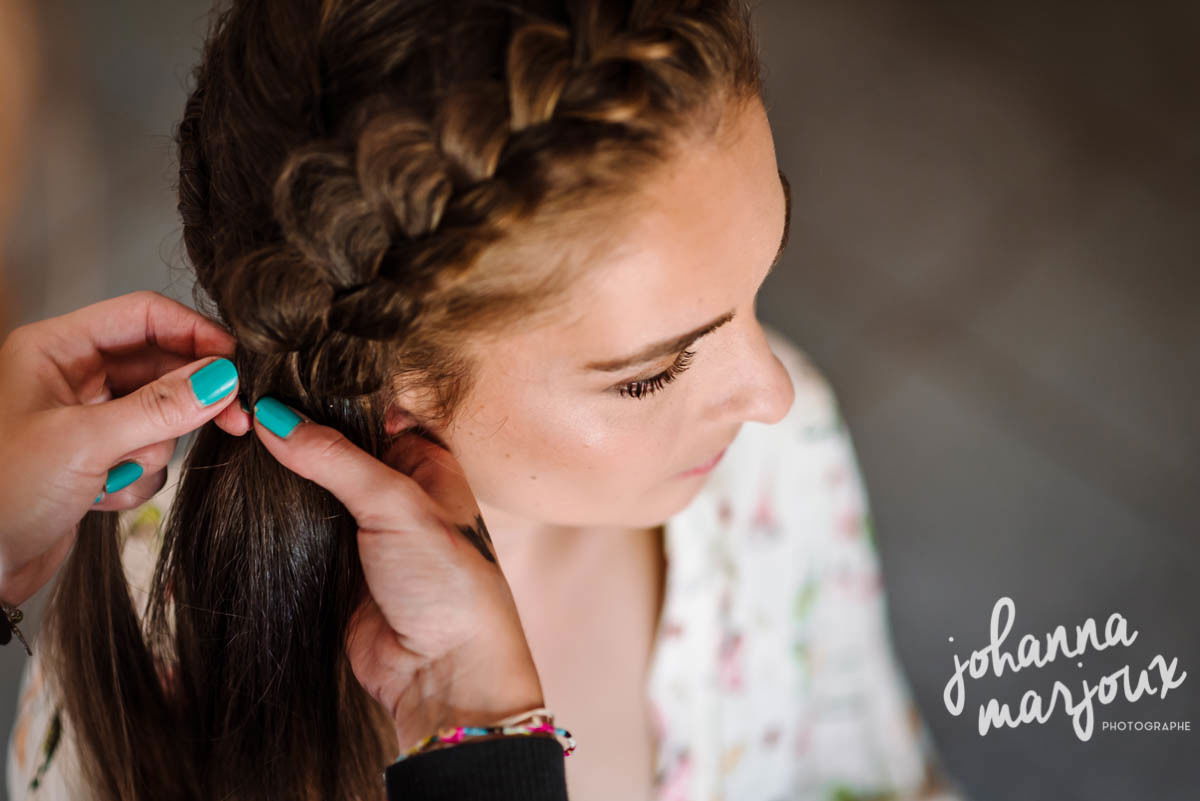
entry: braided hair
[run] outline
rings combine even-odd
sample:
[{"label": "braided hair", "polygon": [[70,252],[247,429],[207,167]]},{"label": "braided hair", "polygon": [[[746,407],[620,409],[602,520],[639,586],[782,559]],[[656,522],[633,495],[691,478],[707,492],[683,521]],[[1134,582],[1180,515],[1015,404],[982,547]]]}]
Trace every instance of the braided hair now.
[{"label": "braided hair", "polygon": [[[761,69],[748,7],[739,0],[237,0],[215,12],[177,133],[179,206],[187,255],[196,276],[197,305],[234,331],[242,392],[250,402],[267,393],[281,398],[378,457],[386,449],[385,412],[400,386],[427,391],[439,423],[451,418],[472,385],[471,336],[547,312],[586,263],[579,250],[596,237],[601,208],[635,205],[638,185],[695,137],[718,136],[725,109],[761,95]],[[94,799],[356,799],[381,796],[380,769],[397,750],[390,720],[355,680],[343,648],[350,617],[365,594],[352,520],[333,496],[280,466],[253,437],[233,438],[208,423],[194,438],[167,521],[143,615],[134,610],[123,573],[116,513],[89,512],[48,608],[43,634],[67,725],[79,747],[88,791]]]}]

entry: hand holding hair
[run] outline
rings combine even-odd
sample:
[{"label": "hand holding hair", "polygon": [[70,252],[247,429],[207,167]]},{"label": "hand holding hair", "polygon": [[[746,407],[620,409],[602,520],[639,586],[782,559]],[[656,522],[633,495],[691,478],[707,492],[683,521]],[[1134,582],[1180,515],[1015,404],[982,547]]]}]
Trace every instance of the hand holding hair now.
[{"label": "hand holding hair", "polygon": [[353,672],[369,693],[391,713],[402,748],[439,729],[451,726],[480,726],[543,704],[542,688],[507,580],[500,568],[477,503],[458,462],[448,450],[412,431],[399,434],[381,462],[363,451],[336,430],[308,420],[273,398],[263,397],[255,406],[255,432],[268,450],[286,467],[330,491],[348,510],[358,524],[358,546],[369,594],[355,614],[346,640]]},{"label": "hand holding hair", "polygon": [[235,402],[238,375],[231,362],[221,357],[233,354],[233,336],[191,309],[154,292],[140,291],[103,301],[72,312],[14,329],[0,347],[0,509],[0,601],[15,606],[29,598],[52,577],[73,543],[79,520],[90,510],[123,510],[141,505],[162,488],[177,438],[213,419],[228,433],[241,436],[249,429],[249,418]]}]

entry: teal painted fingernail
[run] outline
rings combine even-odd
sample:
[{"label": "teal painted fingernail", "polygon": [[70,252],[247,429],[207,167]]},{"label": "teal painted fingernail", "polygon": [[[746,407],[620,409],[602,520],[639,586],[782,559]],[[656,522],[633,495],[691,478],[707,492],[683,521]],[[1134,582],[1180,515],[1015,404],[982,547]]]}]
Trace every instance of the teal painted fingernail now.
[{"label": "teal painted fingernail", "polygon": [[282,438],[288,437],[302,420],[302,418],[281,402],[269,396],[262,396],[255,405],[255,417],[272,433]]},{"label": "teal painted fingernail", "polygon": [[104,493],[111,494],[128,486],[141,477],[144,471],[142,465],[132,461],[119,464],[108,471],[106,482],[104,486]]},{"label": "teal painted fingernail", "polygon": [[192,374],[189,378],[192,390],[198,401],[204,406],[210,405],[227,396],[237,384],[238,376],[235,365],[229,359],[219,358]]},{"label": "teal painted fingernail", "polygon": [[95,505],[95,503],[99,503],[103,498],[104,497],[104,493],[102,492],[101,494],[97,495],[93,502]]}]

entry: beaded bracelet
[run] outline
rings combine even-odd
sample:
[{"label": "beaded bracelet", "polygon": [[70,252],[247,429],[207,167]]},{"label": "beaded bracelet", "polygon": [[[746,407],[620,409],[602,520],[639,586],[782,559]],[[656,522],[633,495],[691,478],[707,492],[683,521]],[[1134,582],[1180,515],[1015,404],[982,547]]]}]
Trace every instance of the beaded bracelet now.
[{"label": "beaded bracelet", "polygon": [[396,761],[401,761],[417,754],[432,750],[435,745],[450,745],[460,743],[470,738],[497,734],[515,736],[549,733],[566,740],[563,757],[568,756],[575,750],[576,744],[570,732],[554,725],[553,715],[544,708],[538,708],[533,710],[506,718],[490,726],[464,726],[445,728],[424,738],[399,756]]}]

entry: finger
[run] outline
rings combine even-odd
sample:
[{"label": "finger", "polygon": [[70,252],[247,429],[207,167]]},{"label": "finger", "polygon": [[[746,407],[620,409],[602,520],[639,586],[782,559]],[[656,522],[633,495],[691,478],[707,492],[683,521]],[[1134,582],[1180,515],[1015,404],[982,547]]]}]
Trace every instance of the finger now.
[{"label": "finger", "polygon": [[454,521],[465,523],[472,522],[479,511],[479,507],[461,466],[457,459],[450,451],[414,430],[402,432],[395,437],[384,456],[383,461],[411,478],[449,513]]},{"label": "finger", "polygon": [[153,345],[189,359],[212,355],[233,356],[236,342],[232,335],[213,321],[181,303],[152,291],[138,291],[93,304],[62,316],[61,320],[80,341],[88,343],[97,349],[120,352],[146,345]]},{"label": "finger", "polygon": [[252,427],[251,417],[243,406],[244,400],[239,395],[238,402],[228,404],[213,421],[228,434],[239,437],[245,435]]},{"label": "finger", "polygon": [[67,417],[67,430],[80,433],[76,436],[81,445],[80,456],[87,465],[107,469],[123,455],[153,443],[178,438],[217,416],[236,397],[237,373],[233,363],[226,359],[207,358],[175,370],[127,395],[103,403],[66,407],[59,412]]},{"label": "finger", "polygon": [[128,453],[121,458],[120,462],[131,461],[137,462],[144,468],[144,472],[148,473],[165,467],[173,457],[177,442],[176,438],[157,442]]},{"label": "finger", "polygon": [[256,435],[273,456],[292,471],[327,489],[345,506],[361,528],[377,530],[397,530],[425,527],[431,513],[427,498],[412,480],[363,451],[335,429],[312,422],[274,398],[263,396],[254,407],[254,424]]},{"label": "finger", "polygon": [[102,511],[110,511],[131,509],[140,506],[148,501],[163,488],[168,478],[168,469],[164,467],[152,472],[148,472],[126,487],[110,494],[106,493],[101,496],[101,500],[93,505],[94,509]]},{"label": "finger", "polygon": [[102,367],[105,377],[105,382],[113,397],[119,397],[134,391],[138,388],[157,379],[170,372],[190,363],[193,359],[155,347],[147,347],[135,352],[127,354],[102,355]]},{"label": "finger", "polygon": [[388,664],[380,662],[381,654],[377,644],[392,641],[400,645],[400,639],[389,635],[393,630],[373,597],[368,594],[364,601],[353,612],[346,628],[345,641],[346,649],[356,676],[367,691],[377,698],[382,695],[381,688],[376,684],[381,678],[391,676],[403,666],[394,663]]},{"label": "finger", "polygon": [[236,346],[235,338],[216,323],[184,305],[154,292],[140,291],[99,302],[57,317],[30,324],[29,329],[38,331],[39,352],[56,363],[69,375],[101,368],[105,357],[132,353],[150,347],[176,354],[190,360],[213,355],[232,357]]},{"label": "finger", "polygon": [[[161,485],[155,487],[147,496],[144,490],[154,482],[146,482],[147,477],[163,471],[173,456],[177,440],[170,440],[156,443],[126,454],[107,472],[98,495],[99,501],[93,501],[95,508],[103,510],[129,507],[109,502],[111,498],[119,497],[125,499],[140,497],[142,502],[159,489]],[[123,492],[127,487],[134,490],[130,493]]]}]

